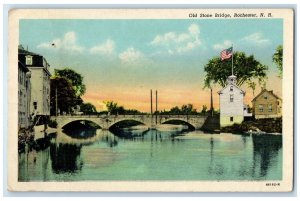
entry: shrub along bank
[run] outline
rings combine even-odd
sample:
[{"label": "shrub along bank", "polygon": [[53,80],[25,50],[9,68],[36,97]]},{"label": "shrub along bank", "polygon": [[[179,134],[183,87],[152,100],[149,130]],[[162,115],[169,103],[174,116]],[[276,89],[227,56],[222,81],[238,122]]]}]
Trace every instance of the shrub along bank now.
[{"label": "shrub along bank", "polygon": [[242,122],[242,124],[235,124],[231,126],[225,127],[221,129],[221,132],[236,133],[243,133],[249,131],[262,131],[268,133],[282,133],[282,118],[271,118],[267,119],[256,119]]}]

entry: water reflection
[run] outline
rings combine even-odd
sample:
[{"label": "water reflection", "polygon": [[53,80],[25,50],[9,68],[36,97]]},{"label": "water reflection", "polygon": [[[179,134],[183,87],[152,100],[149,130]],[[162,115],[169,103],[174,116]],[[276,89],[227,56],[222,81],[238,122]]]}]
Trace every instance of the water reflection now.
[{"label": "water reflection", "polygon": [[114,147],[118,145],[118,138],[114,135],[112,135],[108,133],[106,135],[101,138],[101,142],[102,141],[107,143],[109,147]]},{"label": "water reflection", "polygon": [[71,173],[81,170],[83,165],[83,161],[80,157],[82,145],[67,144],[63,144],[59,143],[61,144],[51,144],[50,147],[50,155],[52,163],[52,170],[57,174],[66,172]]},{"label": "water reflection", "polygon": [[[210,159],[208,168],[207,172],[218,179],[223,179],[228,177],[232,174],[237,174],[236,178],[241,179],[247,178],[250,180],[259,180],[266,179],[272,176],[278,179],[282,179],[281,168],[282,170],[281,157],[282,140],[281,136],[273,136],[269,135],[253,136],[238,135],[235,142],[234,140],[224,143],[224,139],[220,142],[219,137],[223,135],[211,135],[209,142],[209,153]],[[278,174],[272,172],[275,168],[280,173]],[[225,148],[229,144],[229,149]],[[251,176],[249,179],[249,174]],[[252,153],[249,151],[252,150]]]},{"label": "water reflection", "polygon": [[19,166],[18,177],[19,181],[41,180],[45,181],[49,179],[48,178],[47,168],[50,162],[49,157],[49,147],[39,151],[37,151],[33,149],[30,150],[28,146],[26,146],[25,151],[25,152],[20,153],[18,158],[19,162]]},{"label": "water reflection", "polygon": [[96,135],[96,131],[100,129],[95,129],[91,128],[89,129],[81,129],[73,130],[67,129],[69,130],[63,130],[63,132],[73,138],[80,139],[87,139],[95,136]]},{"label": "water reflection", "polygon": [[110,129],[110,131],[115,135],[121,138],[128,139],[139,139],[137,138],[143,139],[144,135],[148,132],[149,129],[143,129],[129,128],[122,128],[115,127]]},{"label": "water reflection", "polygon": [[44,181],[53,180],[61,181],[102,180],[131,180],[135,179],[146,180],[227,180],[280,179],[282,168],[281,136],[246,136],[227,134],[204,134],[198,131],[189,131],[173,129],[149,130],[138,129],[136,127],[119,130],[117,134],[110,131],[98,129],[80,130],[67,133],[60,130],[53,138],[46,141],[38,142],[38,146],[27,148],[26,154],[19,154],[19,181],[40,180]]},{"label": "water reflection", "polygon": [[282,147],[282,136],[257,135],[256,137],[256,135],[252,137],[253,143],[253,172],[254,176],[258,167],[258,171],[259,177],[265,177],[267,174],[270,167],[271,167],[278,156],[278,152]]}]

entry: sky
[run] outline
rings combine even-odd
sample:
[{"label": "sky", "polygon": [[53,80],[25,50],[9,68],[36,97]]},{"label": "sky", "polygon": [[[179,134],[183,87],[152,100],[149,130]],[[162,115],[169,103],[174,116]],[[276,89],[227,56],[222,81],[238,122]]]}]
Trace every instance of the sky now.
[{"label": "sky", "polygon": [[[278,76],[276,65],[271,60],[277,46],[283,44],[283,19],[236,19],[232,20],[218,19],[199,19],[167,20],[163,19],[155,20],[96,20],[64,19],[60,20],[46,19],[22,19],[20,23],[20,31],[19,44],[31,51],[43,55],[50,64],[50,72],[54,73],[54,69],[72,68],[83,76],[86,87],[86,92],[82,98],[85,102],[89,102],[95,105],[98,111],[102,111],[106,109],[103,102],[110,100],[114,101],[128,109],[136,109],[146,112],[150,112],[150,89],[152,89],[154,98],[155,90],[158,90],[158,110],[168,110],[173,107],[191,103],[199,112],[204,104],[210,107],[210,90],[202,88],[205,76],[204,67],[212,57],[218,56],[223,49],[233,46],[233,51],[242,51],[249,55],[253,54],[256,59],[269,67],[268,74],[267,89],[275,92],[278,96],[282,97],[282,81]],[[244,84],[241,88],[246,91],[245,103],[250,105],[253,98],[253,91]],[[219,108],[219,98],[217,91],[221,89],[217,84],[213,89],[214,108]],[[257,85],[255,95],[259,93],[261,89]]]}]

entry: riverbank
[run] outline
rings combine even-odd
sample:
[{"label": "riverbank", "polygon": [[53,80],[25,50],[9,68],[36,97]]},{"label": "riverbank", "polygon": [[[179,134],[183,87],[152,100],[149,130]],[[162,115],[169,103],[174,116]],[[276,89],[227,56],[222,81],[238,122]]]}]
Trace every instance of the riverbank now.
[{"label": "riverbank", "polygon": [[18,148],[19,152],[21,152],[25,150],[25,145],[28,144],[32,144],[34,141],[34,132],[32,130],[28,129],[20,129],[18,133]]},{"label": "riverbank", "polygon": [[278,134],[282,134],[282,118],[271,118],[269,119],[257,119],[245,121],[240,124],[234,124],[234,125],[222,128],[221,127],[221,132],[232,133],[245,133],[247,132],[271,134],[275,133]]},{"label": "riverbank", "polygon": [[28,145],[30,147],[34,147],[37,149],[39,149],[41,147],[39,142],[40,142],[47,139],[45,138],[49,138],[52,134],[56,133],[57,130],[58,129],[49,127],[45,130],[47,131],[38,131],[41,133],[37,133],[37,132],[34,128],[20,129],[18,133],[18,151],[20,152],[24,152],[25,150],[26,145]]}]

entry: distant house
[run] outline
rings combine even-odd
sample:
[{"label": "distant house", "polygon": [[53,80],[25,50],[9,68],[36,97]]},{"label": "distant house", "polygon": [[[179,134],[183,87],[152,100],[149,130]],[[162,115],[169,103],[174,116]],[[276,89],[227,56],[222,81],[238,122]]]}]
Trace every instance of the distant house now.
[{"label": "distant house", "polygon": [[219,96],[220,108],[220,128],[232,125],[235,123],[242,123],[244,119],[244,100],[245,92],[239,88],[236,84],[236,76],[232,75],[230,76],[229,76],[227,80],[227,84],[223,89],[218,92]]},{"label": "distant house", "polygon": [[18,123],[19,129],[22,128],[28,128],[30,124],[30,94],[29,96],[31,87],[30,80],[31,74],[27,67],[22,63],[18,60]]},{"label": "distant house", "polygon": [[253,112],[254,116],[256,119],[267,118],[272,118],[281,117],[282,115],[282,99],[275,95],[272,90],[270,91],[264,89],[252,100],[253,108]]},{"label": "distant house", "polygon": [[30,104],[30,113],[32,117],[40,116],[45,117],[50,117],[50,77],[51,75],[49,71],[50,66],[44,57],[36,53],[30,52],[19,46],[18,51],[18,57],[19,61],[23,64],[30,70],[31,74],[31,80],[30,78],[31,83]]}]

